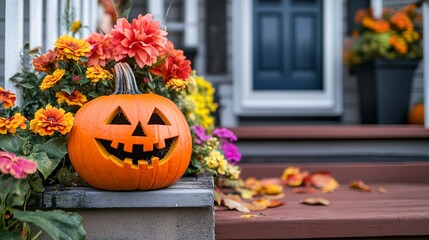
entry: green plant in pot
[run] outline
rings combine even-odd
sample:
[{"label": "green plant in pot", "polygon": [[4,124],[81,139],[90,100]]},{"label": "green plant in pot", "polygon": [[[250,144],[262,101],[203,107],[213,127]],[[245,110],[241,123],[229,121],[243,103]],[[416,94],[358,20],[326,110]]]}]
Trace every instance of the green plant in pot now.
[{"label": "green plant in pot", "polygon": [[389,9],[384,9],[380,17],[375,17],[371,9],[361,9],[356,12],[355,19],[356,26],[353,32],[351,41],[346,43],[346,49],[344,54],[345,62],[357,73],[361,112],[361,123],[366,124],[406,124],[411,90],[414,72],[422,56],[422,15],[418,12],[418,5],[412,4],[397,10]]}]

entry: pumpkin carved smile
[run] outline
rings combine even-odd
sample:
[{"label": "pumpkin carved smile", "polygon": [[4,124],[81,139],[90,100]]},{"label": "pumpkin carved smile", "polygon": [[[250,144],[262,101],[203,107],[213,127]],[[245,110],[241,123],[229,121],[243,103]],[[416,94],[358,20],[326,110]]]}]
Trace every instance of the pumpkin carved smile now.
[{"label": "pumpkin carved smile", "polygon": [[123,161],[128,158],[132,160],[133,165],[138,165],[138,161],[146,161],[150,166],[152,157],[157,157],[161,161],[168,153],[173,144],[176,137],[172,137],[174,138],[165,139],[165,147],[159,149],[155,143],[152,151],[144,151],[143,144],[134,144],[132,147],[132,152],[128,152],[124,150],[124,143],[119,143],[117,148],[112,147],[112,140],[98,139],[96,138],[97,143],[102,145],[107,152],[108,153]]}]

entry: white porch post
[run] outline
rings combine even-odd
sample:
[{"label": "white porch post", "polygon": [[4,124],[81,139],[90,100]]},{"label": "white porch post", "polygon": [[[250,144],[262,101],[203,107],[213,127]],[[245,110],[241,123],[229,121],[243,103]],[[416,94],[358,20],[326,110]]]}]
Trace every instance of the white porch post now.
[{"label": "white porch post", "polygon": [[58,0],[50,0],[48,5],[46,5],[46,12],[50,14],[46,14],[46,27],[45,31],[46,37],[46,41],[45,46],[46,50],[49,49],[53,49],[54,47],[55,42],[58,37],[59,22],[58,15],[59,17],[58,8]]},{"label": "white porch post", "polygon": [[373,14],[375,18],[380,18],[382,14],[383,4],[383,0],[371,0],[371,3],[370,4],[373,11]]},{"label": "white porch post", "polygon": [[43,47],[43,0],[34,0],[29,2],[29,6],[30,10],[29,15],[29,40],[30,46],[31,48],[38,47]]},{"label": "white porch post", "polygon": [[160,25],[161,27],[165,26],[164,17],[165,19],[165,13],[164,0],[149,0],[148,3],[148,12],[152,14],[153,16],[153,20],[158,20],[160,21]]},{"label": "white porch post", "polygon": [[5,85],[5,89],[9,90],[12,92],[16,93],[17,97],[15,104],[19,105],[21,101],[20,100],[18,90],[14,85],[9,79],[12,76],[17,72],[20,71],[20,52],[23,46],[24,7],[24,1],[20,0],[8,0],[5,4],[5,65],[4,69]]},{"label": "white porch post", "polygon": [[185,12],[184,10],[185,16],[184,15],[185,19],[184,40],[184,45],[187,47],[197,47],[198,45],[198,1],[196,0],[185,0]]},{"label": "white porch post", "polygon": [[[429,128],[429,48],[428,44],[424,44],[423,63],[424,86],[424,96],[425,116],[425,128]],[[423,39],[425,39],[425,43],[428,43],[429,35],[429,0],[426,0],[423,4],[423,15],[424,19],[423,26],[424,27],[423,32]]]}]

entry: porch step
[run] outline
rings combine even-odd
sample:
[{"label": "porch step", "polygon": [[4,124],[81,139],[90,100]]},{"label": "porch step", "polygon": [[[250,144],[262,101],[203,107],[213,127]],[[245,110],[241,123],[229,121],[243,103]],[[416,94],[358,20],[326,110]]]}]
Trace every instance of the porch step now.
[{"label": "porch step", "polygon": [[280,126],[243,126],[231,128],[238,136],[238,146],[243,156],[243,162],[274,162],[291,161],[287,158],[304,158],[305,161],[312,161],[309,159],[322,157],[328,160],[333,159],[349,161],[348,158],[353,159],[365,157],[380,158],[402,158],[403,160],[420,161],[429,161],[429,130],[417,125],[299,125]]},{"label": "porch step", "polygon": [[[216,208],[216,239],[330,239],[334,238],[343,239],[354,239],[358,238],[367,239],[377,238],[384,239],[429,239],[429,174],[429,163],[387,164],[320,164],[296,164],[303,170],[314,171],[330,171],[340,184],[340,188],[331,193],[297,194],[292,193],[292,188],[287,187],[283,199],[286,203],[282,206],[252,213],[258,216],[253,218],[241,218],[242,213],[221,207]],[[253,176],[258,178],[269,177],[280,177],[281,173],[290,164],[242,164],[243,177]],[[300,201],[309,197],[320,197],[328,199],[331,203],[329,207],[321,206],[311,206],[300,204]],[[375,189],[372,193],[361,192],[350,189],[348,185],[353,180],[362,180]],[[378,186],[387,189],[385,193],[377,192]]]}]

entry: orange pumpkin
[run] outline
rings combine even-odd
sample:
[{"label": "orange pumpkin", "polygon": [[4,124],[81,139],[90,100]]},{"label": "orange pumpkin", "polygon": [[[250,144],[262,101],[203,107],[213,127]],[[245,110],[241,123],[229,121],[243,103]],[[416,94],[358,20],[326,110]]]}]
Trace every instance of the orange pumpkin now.
[{"label": "orange pumpkin", "polygon": [[413,124],[424,125],[424,103],[416,103],[416,104],[412,106],[411,110],[409,112],[408,120],[409,124]]},{"label": "orange pumpkin", "polygon": [[154,94],[141,94],[137,88],[131,68],[125,63],[119,63],[115,66],[116,80],[116,91],[113,95],[99,97],[87,103],[76,113],[74,125],[69,135],[68,144],[69,155],[72,165],[83,180],[94,187],[109,190],[143,190],[164,188],[176,182],[185,172],[189,164],[192,151],[192,140],[189,127],[185,117],[175,103],[164,97]]}]

